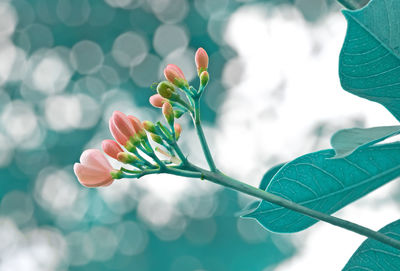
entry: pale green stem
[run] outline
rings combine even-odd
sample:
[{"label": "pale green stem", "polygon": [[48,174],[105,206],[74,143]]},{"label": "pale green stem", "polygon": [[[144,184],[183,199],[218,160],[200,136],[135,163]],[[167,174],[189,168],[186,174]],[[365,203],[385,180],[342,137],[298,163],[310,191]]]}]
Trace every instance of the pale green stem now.
[{"label": "pale green stem", "polygon": [[199,97],[194,100],[195,105],[195,109],[194,114],[192,117],[196,131],[200,141],[201,145],[203,151],[208,164],[212,172],[216,172],[217,170],[212,156],[207,143],[201,124],[200,115],[200,108]]},{"label": "pale green stem", "polygon": [[[213,172],[205,170],[191,164],[186,167],[187,170],[196,171],[200,174],[200,179],[205,179],[210,181],[255,197],[305,215],[330,224],[359,234],[378,241],[398,249],[400,250],[400,241],[399,241],[379,232],[374,231],[370,229],[352,222],[329,215],[306,207],[273,194],[244,183],[225,175],[220,172]],[[173,174],[180,175],[175,173]]]},{"label": "pale green stem", "polygon": [[139,152],[135,149],[136,150],[132,151],[139,159],[149,167],[153,168],[156,166],[154,165],[149,162],[143,157],[139,154]]}]

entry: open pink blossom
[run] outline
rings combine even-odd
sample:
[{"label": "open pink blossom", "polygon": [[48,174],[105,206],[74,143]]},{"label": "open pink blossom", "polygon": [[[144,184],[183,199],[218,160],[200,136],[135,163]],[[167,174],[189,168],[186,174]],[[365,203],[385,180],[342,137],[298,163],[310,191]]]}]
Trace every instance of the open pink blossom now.
[{"label": "open pink blossom", "polygon": [[117,142],[121,144],[122,146],[126,146],[127,142],[135,135],[135,130],[131,122],[127,116],[123,113],[119,111],[114,111],[113,115],[112,116],[109,121],[109,128],[111,133]]},{"label": "open pink blossom", "polygon": [[92,187],[107,186],[111,184],[114,180],[110,173],[114,170],[102,152],[96,149],[88,149],[83,152],[80,158],[80,163],[74,163],[74,172],[78,179],[81,184],[87,187]]},{"label": "open pink blossom", "polygon": [[123,151],[119,144],[116,142],[112,140],[107,139],[102,141],[102,148],[105,153],[111,157],[115,159],[119,159],[117,157],[119,152],[123,152]]}]

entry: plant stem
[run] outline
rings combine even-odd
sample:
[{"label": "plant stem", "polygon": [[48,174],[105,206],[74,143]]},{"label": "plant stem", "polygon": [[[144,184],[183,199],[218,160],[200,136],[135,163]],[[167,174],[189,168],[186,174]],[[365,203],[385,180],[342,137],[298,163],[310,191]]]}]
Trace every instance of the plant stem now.
[{"label": "plant stem", "polygon": [[195,102],[195,107],[194,116],[192,115],[193,120],[196,131],[198,136],[206,159],[211,171],[216,172],[217,170],[206,140],[201,124],[200,115],[200,105],[198,97],[194,102]]},{"label": "plant stem", "polygon": [[368,2],[371,0],[337,0],[338,2],[346,8],[352,10],[356,10],[361,8],[368,4]]},{"label": "plant stem", "polygon": [[212,172],[196,168],[201,171],[202,177],[210,181],[233,189],[258,198],[280,206],[303,214],[308,216],[328,223],[335,226],[340,227],[359,234],[386,244],[400,250],[400,241],[394,239],[389,237],[384,234],[377,232],[365,227],[352,222],[329,215],[306,207],[273,194],[234,179],[219,172]]}]

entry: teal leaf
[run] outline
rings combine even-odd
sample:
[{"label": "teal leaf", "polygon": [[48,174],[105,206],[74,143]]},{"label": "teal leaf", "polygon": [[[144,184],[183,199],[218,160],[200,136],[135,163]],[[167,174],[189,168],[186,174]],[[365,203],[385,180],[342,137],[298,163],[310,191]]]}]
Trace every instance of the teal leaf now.
[{"label": "teal leaf", "polygon": [[286,163],[281,163],[269,169],[264,175],[260,183],[259,188],[260,189],[265,190],[270,182],[274,176],[285,164]]},{"label": "teal leaf", "polygon": [[364,128],[355,128],[339,130],[332,136],[331,141],[331,145],[334,149],[336,154],[334,158],[340,158],[345,157],[349,155],[359,148],[368,146],[373,145],[386,139],[396,135],[400,133],[400,126],[381,126],[383,127]]},{"label": "teal leaf", "polygon": [[[324,150],[302,156],[284,165],[271,180],[266,191],[318,211],[331,214],[399,176],[400,176],[400,143],[391,143],[361,148],[346,158],[330,159],[334,154],[334,149]],[[315,224],[317,220],[263,200],[255,211],[244,216],[253,218],[269,230],[282,233],[297,232],[305,229]]]},{"label": "teal leaf", "polygon": [[[372,239],[368,238],[367,240],[363,242],[350,259],[346,265],[343,270],[346,271],[350,271],[380,270],[385,271],[396,270],[400,270],[400,251],[397,249]],[[400,240],[400,219],[387,225],[378,231],[395,239]]]},{"label": "teal leaf", "polygon": [[[282,168],[285,163],[281,163],[269,169],[264,175],[259,185],[259,189],[265,190],[273,177],[279,170],[281,168]],[[255,201],[253,201],[248,204],[239,212],[238,211],[238,215],[243,216],[244,216],[249,213],[254,211],[260,203],[259,199]]]},{"label": "teal leaf", "polygon": [[399,121],[400,119],[400,7],[400,1],[396,0],[372,0],[368,5],[361,9],[353,11],[348,10],[344,10],[343,13],[347,20],[348,26],[345,40],[340,54],[339,63],[339,74],[342,87],[348,92],[381,104],[387,108]]}]

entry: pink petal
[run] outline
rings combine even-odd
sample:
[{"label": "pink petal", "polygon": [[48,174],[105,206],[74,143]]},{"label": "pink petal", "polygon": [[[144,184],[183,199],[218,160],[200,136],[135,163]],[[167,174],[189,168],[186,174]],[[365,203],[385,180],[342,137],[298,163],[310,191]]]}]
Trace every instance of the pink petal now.
[{"label": "pink petal", "polygon": [[155,107],[160,108],[161,108],[163,103],[166,101],[161,95],[157,94],[153,95],[152,95],[149,100],[150,104]]},{"label": "pink petal", "polygon": [[128,114],[128,119],[129,119],[131,123],[134,128],[135,132],[137,133],[143,130],[144,128],[140,120],[136,117],[129,115]]},{"label": "pink petal", "polygon": [[113,181],[113,180],[110,174],[111,170],[107,171],[101,168],[95,168],[88,166],[82,165],[84,164],[75,163],[74,166],[74,170],[75,174],[78,178],[79,182],[83,185],[89,187],[94,187],[106,185]]},{"label": "pink petal", "polygon": [[135,132],[134,128],[128,118],[124,113],[118,111],[114,111],[113,115],[112,116],[112,120],[115,126],[125,137],[129,138],[135,134]]},{"label": "pink petal", "polygon": [[102,171],[110,171],[113,169],[109,162],[102,152],[100,150],[94,149],[88,149],[83,152],[80,158],[82,165],[85,165],[94,168],[100,168],[104,170]]},{"label": "pink petal", "polygon": [[112,118],[109,121],[109,128],[111,133],[116,141],[123,146],[125,146],[128,140],[128,138],[120,132],[120,131],[114,124]]},{"label": "pink petal", "polygon": [[208,56],[206,52],[203,48],[199,48],[196,53],[195,58],[196,65],[197,67],[198,72],[201,68],[206,69],[208,68],[208,64],[209,60]]},{"label": "pink petal", "polygon": [[105,153],[111,157],[115,159],[117,159],[117,156],[119,152],[123,152],[122,148],[120,147],[118,143],[112,140],[103,140],[102,144],[102,148]]}]

